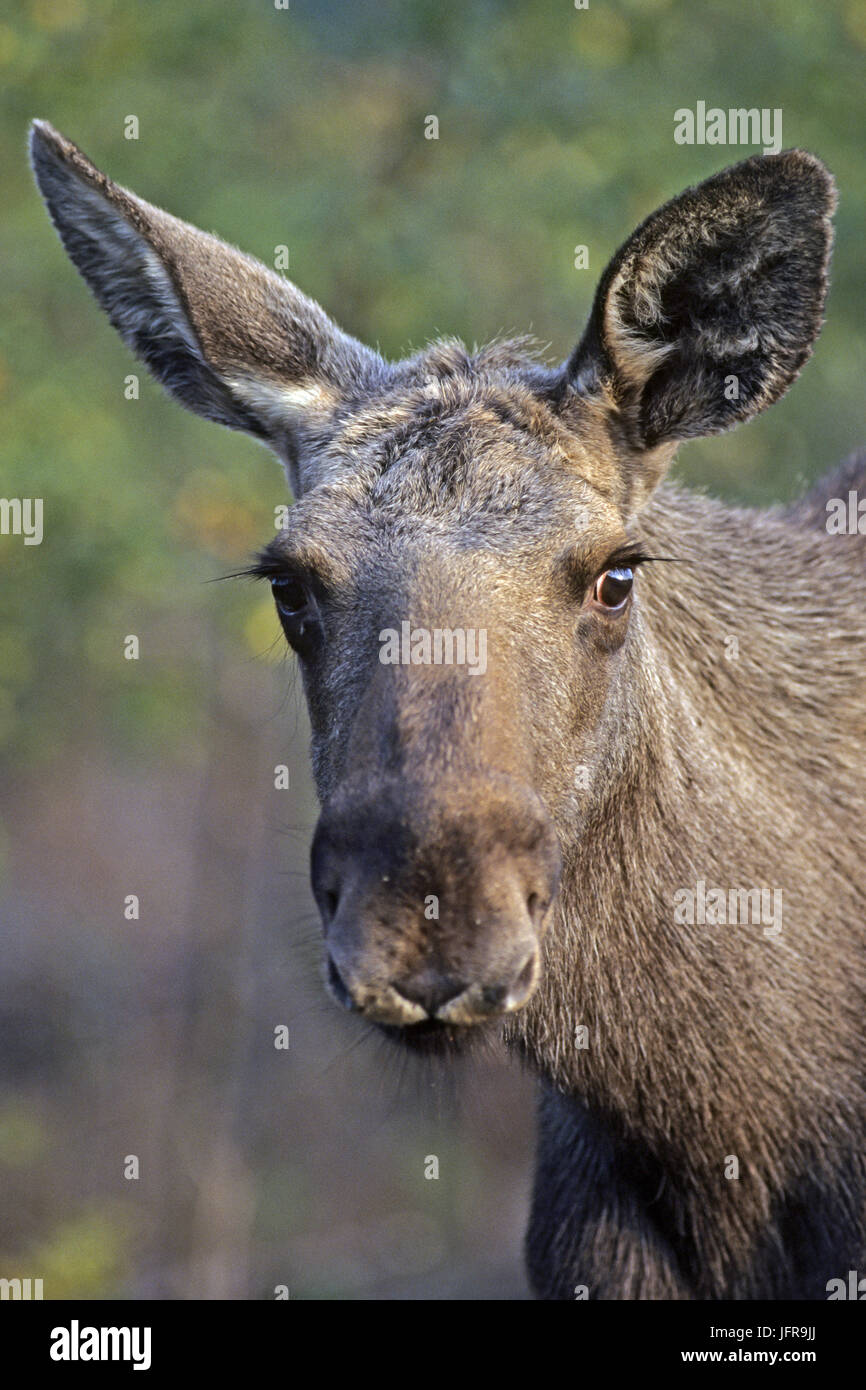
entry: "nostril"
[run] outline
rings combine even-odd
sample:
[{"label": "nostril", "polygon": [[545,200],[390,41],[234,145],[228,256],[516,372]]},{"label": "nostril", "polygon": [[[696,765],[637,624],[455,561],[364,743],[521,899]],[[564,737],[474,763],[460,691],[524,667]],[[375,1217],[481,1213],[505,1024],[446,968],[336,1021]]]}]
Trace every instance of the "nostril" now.
[{"label": "nostril", "polygon": [[537,969],[537,952],[533,948],[508,990],[505,1006],[508,1009],[515,1009],[521,1007],[528,999],[532,993],[535,985]]},{"label": "nostril", "polygon": [[321,894],[322,906],[327,920],[330,921],[336,916],[339,902],[339,896],[337,892],[333,890],[324,890]]},{"label": "nostril", "polygon": [[332,957],[328,954],[327,961],[327,973],[328,983],[335,998],[345,1007],[351,1009],[356,1007],[350,993],[345,984]]},{"label": "nostril", "polygon": [[432,1016],[448,1002],[465,991],[466,984],[451,977],[443,977],[432,980],[420,978],[403,982],[394,982],[393,987],[397,993],[410,1002],[420,1005]]},{"label": "nostril", "polygon": [[481,998],[484,1007],[492,1011],[497,1010],[503,1005],[507,995],[507,987],[500,985],[494,986],[484,986],[481,992]]},{"label": "nostril", "polygon": [[550,900],[533,891],[527,898],[527,909],[530,919],[535,927],[540,927],[549,906]]},{"label": "nostril", "polygon": [[535,969],[535,964],[536,958],[534,950],[529,956],[512,986],[513,992],[518,993],[529,987],[533,980]]}]

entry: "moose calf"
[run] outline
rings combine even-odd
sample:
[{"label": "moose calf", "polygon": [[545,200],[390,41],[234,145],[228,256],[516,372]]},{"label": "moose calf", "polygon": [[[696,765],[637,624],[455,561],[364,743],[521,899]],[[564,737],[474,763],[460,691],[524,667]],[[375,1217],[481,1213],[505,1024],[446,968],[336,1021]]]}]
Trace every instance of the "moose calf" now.
[{"label": "moose calf", "polygon": [[[581,343],[561,366],[546,367],[521,339],[472,351],[447,340],[394,365],[339,330],[318,306],[264,266],[116,186],[49,125],[36,123],[31,146],[36,178],[64,246],[118,330],[169,391],[197,413],[268,443],[284,463],[295,499],[288,525],[259,557],[306,686],[321,812],[311,854],[331,994],[409,1048],[449,1052],[486,1029],[499,1029],[540,1075],[540,1136],[527,1257],[534,1291],[545,1298],[654,1299],[824,1298],[829,1281],[866,1266],[866,1097],[864,1093],[866,632],[864,535],[827,533],[827,501],[866,489],[866,455],[855,457],[796,506],[754,512],[663,484],[679,440],[715,434],[755,415],[785,392],[806,361],[821,324],[834,202],[833,180],[818,159],[799,151],[747,159],[667,203],[636,230],[604,271]],[[458,659],[469,634],[485,634],[485,668]],[[385,634],[401,636],[386,660]]]}]

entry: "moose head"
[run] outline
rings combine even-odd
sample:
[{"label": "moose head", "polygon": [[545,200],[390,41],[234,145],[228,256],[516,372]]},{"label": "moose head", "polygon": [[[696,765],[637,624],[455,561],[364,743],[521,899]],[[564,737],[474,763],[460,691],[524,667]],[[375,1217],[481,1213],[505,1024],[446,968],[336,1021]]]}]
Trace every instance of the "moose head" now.
[{"label": "moose head", "polygon": [[[471,353],[457,341],[443,341],[394,364],[349,336],[284,277],[114,184],[48,124],[36,122],[31,139],[35,176],[63,245],[121,335],[168,390],[195,413],[264,441],[283,462],[295,500],[287,525],[262,553],[254,569],[271,583],[282,627],[300,665],[311,718],[313,762],[322,807],[312,847],[312,881],[323,924],[329,985],[336,999],[412,1045],[439,1047],[526,1005],[544,977],[544,943],[560,921],[562,884],[573,875],[577,849],[612,819],[638,753],[633,731],[641,709],[657,695],[651,635],[642,615],[642,567],[662,558],[646,524],[649,504],[681,440],[715,434],[754,416],[784,393],[808,357],[821,323],[834,193],[821,162],[800,151],[747,159],[665,204],[632,234],[603,273],[584,335],[564,363],[546,366],[525,340],[501,341]],[[653,582],[682,583],[675,566],[657,566]]]}]

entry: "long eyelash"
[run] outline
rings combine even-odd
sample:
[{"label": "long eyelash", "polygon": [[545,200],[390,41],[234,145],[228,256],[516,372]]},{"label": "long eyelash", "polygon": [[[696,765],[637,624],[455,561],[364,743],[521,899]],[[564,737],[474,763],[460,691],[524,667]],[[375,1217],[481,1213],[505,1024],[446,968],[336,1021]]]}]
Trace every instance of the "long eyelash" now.
[{"label": "long eyelash", "polygon": [[642,550],[640,546],[625,545],[611,555],[605,563],[604,570],[620,567],[634,569],[642,565],[650,563],[677,563],[681,562],[675,557],[666,557],[650,555]]},{"label": "long eyelash", "polygon": [[218,577],[219,580],[240,578],[267,579],[289,577],[289,572],[284,562],[280,562],[280,558],[269,555],[266,551],[256,557],[251,565],[240,570]]},{"label": "long eyelash", "polygon": [[342,601],[327,578],[320,573],[309,571],[279,554],[271,554],[267,548],[255,557],[252,564],[231,577],[244,577],[253,579],[271,581],[277,580],[298,582],[319,599],[339,606]]}]

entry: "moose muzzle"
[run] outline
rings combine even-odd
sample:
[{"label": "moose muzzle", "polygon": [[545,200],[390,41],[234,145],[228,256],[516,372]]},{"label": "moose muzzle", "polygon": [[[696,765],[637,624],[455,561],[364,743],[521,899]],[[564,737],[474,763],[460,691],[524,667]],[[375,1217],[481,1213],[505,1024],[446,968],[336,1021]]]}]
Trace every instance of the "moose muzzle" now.
[{"label": "moose muzzle", "polygon": [[312,847],[312,882],[324,925],[329,987],[337,1001],[380,1024],[404,1027],[436,1021],[443,1024],[472,1025],[521,1008],[533,994],[539,979],[541,942],[553,907],[560,874],[560,853],[553,824],[535,794],[508,777],[492,775],[428,786],[387,779],[345,787],[323,808]]}]

